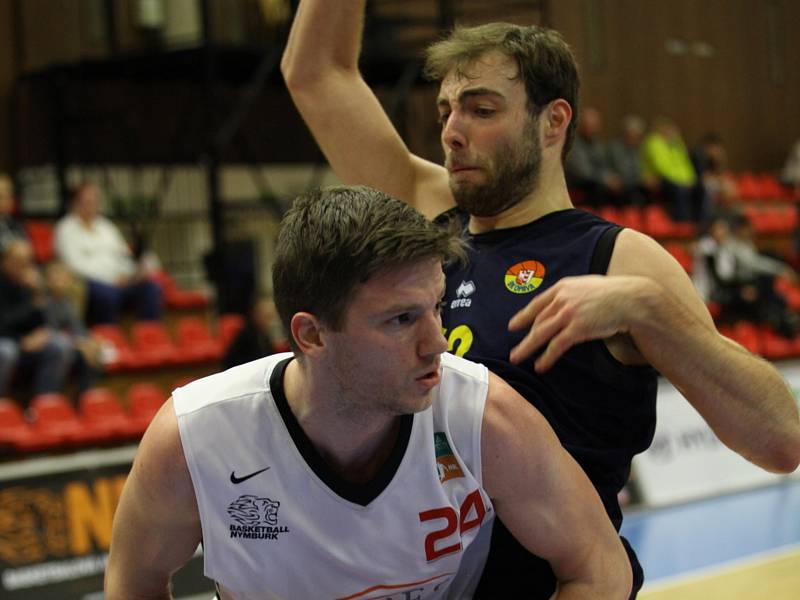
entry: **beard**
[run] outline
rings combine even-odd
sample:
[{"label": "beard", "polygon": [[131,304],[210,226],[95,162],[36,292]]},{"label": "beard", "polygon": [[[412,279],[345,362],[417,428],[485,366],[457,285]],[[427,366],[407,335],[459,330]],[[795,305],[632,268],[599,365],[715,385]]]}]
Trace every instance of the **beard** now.
[{"label": "beard", "polygon": [[525,125],[519,148],[507,143],[496,154],[486,170],[487,180],[481,183],[459,182],[450,179],[450,188],[458,207],[470,215],[478,217],[493,217],[521,202],[537,185],[541,168],[541,148],[536,125],[539,119],[532,119]]}]

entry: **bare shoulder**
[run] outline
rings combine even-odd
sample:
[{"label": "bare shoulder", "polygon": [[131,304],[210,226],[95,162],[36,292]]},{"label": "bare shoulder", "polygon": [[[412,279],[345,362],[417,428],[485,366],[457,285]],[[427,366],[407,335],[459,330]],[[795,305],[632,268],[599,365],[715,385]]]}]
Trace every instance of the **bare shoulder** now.
[{"label": "bare shoulder", "polygon": [[560,445],[553,431],[541,413],[501,378],[490,373],[489,386],[482,425],[481,448],[484,485],[491,497],[503,496],[507,486],[512,485],[517,478],[505,476],[509,473],[516,473],[521,477],[533,477],[540,466],[540,460],[556,449],[560,450]]},{"label": "bare shoulder", "polygon": [[161,408],[152,421],[141,441],[134,464],[132,474],[135,478],[139,491],[153,497],[159,497],[187,507],[193,507],[196,514],[196,503],[193,486],[182,446],[177,418],[174,410],[172,397]]},{"label": "bare shoulder", "polygon": [[710,323],[710,315],[687,273],[677,261],[664,247],[651,237],[632,229],[623,229],[618,236],[607,272],[608,276],[635,276],[646,277],[660,284],[662,289],[670,292],[673,297],[681,300],[694,314],[705,322]]}]

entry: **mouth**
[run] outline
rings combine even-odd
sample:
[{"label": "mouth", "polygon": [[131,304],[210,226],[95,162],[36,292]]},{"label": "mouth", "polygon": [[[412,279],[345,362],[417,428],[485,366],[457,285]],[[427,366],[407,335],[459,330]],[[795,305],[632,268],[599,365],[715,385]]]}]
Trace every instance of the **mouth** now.
[{"label": "mouth", "polygon": [[438,365],[435,369],[431,370],[416,378],[416,381],[421,384],[425,387],[429,389],[435,387],[439,383],[440,379]]}]

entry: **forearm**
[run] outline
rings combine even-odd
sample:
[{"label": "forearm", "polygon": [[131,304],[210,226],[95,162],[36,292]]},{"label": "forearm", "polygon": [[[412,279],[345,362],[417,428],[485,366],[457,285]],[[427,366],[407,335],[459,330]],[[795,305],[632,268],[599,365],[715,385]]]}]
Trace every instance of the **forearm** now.
[{"label": "forearm", "polygon": [[629,306],[629,332],[638,349],[649,363],[674,384],[705,419],[723,443],[761,467],[774,471],[792,471],[800,460],[800,422],[794,396],[782,376],[772,365],[721,336],[710,323],[705,323],[666,289],[653,280],[639,279],[627,294],[634,306]]},{"label": "forearm", "polygon": [[366,0],[342,0],[335,2],[328,0],[304,0],[300,2],[281,63],[281,69],[289,89],[294,93],[318,84],[323,78],[333,76],[339,71],[357,72],[363,26],[363,16]]}]

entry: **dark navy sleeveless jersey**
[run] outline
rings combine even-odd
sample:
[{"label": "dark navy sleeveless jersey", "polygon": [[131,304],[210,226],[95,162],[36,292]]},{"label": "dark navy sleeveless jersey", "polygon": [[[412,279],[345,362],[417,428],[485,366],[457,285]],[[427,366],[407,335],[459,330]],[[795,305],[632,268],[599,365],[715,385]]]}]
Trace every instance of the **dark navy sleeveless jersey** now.
[{"label": "dark navy sleeveless jersey", "polygon": [[[443,322],[450,352],[484,364],[503,378],[544,415],[567,450],[583,468],[597,490],[615,527],[619,529],[623,517],[616,496],[628,479],[632,457],[651,445],[655,427],[656,372],[650,367],[628,367],[615,360],[601,340],[578,344],[565,353],[547,373],[537,374],[533,369],[533,357],[516,366],[507,361],[512,348],[521,341],[527,331],[509,332],[506,326],[513,315],[541,293],[564,277],[592,274],[605,274],[619,227],[584,211],[572,209],[552,213],[523,226],[469,236],[468,264],[446,268],[447,281]],[[534,560],[501,525],[495,527],[490,556],[478,596],[491,597],[500,583],[519,581],[520,590],[539,598],[548,598],[556,582],[546,562]],[[625,542],[633,566],[635,590],[642,586],[642,572],[633,552]],[[467,216],[454,210],[447,214],[461,219],[466,223]]]}]

